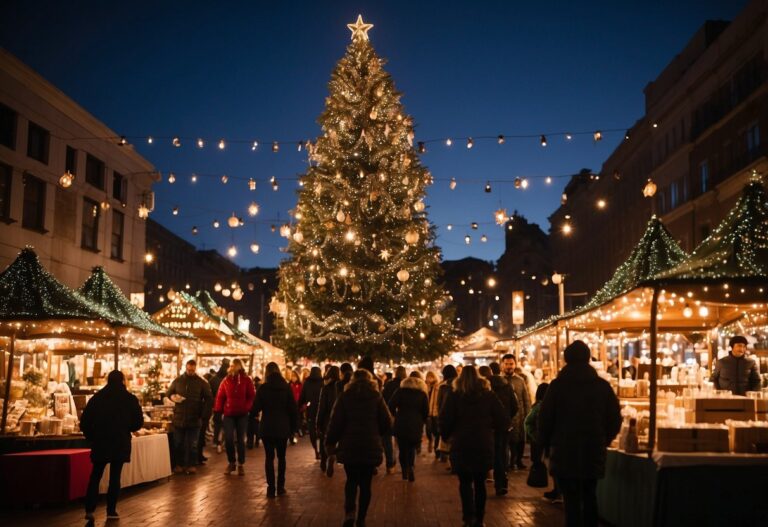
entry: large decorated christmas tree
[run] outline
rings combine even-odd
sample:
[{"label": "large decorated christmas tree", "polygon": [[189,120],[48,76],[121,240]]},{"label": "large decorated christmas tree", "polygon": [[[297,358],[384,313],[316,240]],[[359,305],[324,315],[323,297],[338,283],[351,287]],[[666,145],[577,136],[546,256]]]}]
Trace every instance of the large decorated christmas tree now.
[{"label": "large decorated christmas tree", "polygon": [[450,350],[453,334],[447,294],[441,285],[440,250],[434,243],[435,233],[427,218],[424,200],[426,187],[431,183],[431,174],[421,165],[414,147],[413,119],[405,113],[392,80],[370,43],[366,32],[373,26],[359,19],[349,26],[353,40],[333,71],[325,110],[319,119],[323,135],[308,145],[310,167],[301,179],[296,208],[291,212],[294,222],[280,230],[289,240],[289,259],[280,264],[280,288],[270,307],[280,316],[276,339],[291,357],[344,360],[367,354],[384,361],[420,361],[434,359]]}]

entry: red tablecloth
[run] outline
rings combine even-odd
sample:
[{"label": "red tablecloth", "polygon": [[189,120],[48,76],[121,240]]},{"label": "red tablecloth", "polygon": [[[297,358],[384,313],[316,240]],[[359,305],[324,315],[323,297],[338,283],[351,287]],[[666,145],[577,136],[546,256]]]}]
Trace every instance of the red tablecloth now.
[{"label": "red tablecloth", "polygon": [[90,449],[59,449],[8,454],[0,456],[0,488],[3,500],[10,504],[36,504],[65,502],[85,496],[92,466],[90,459]]}]

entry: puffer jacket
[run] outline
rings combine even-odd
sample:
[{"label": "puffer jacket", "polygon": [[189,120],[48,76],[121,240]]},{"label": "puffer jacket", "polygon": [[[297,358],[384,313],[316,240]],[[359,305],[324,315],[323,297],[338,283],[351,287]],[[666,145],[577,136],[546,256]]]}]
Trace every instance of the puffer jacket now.
[{"label": "puffer jacket", "polygon": [[205,379],[196,374],[190,375],[183,373],[173,381],[167,393],[168,397],[175,394],[183,396],[184,400],[174,405],[174,409],[172,423],[175,428],[189,428],[202,427],[203,416],[210,416],[211,409],[214,397],[209,384]]},{"label": "puffer jacket", "polygon": [[608,446],[618,433],[621,425],[620,404],[610,384],[599,377],[595,369],[588,364],[567,364],[550,384],[539,411],[538,422],[538,440],[543,448],[550,447],[550,472],[559,477],[592,479],[603,478]]},{"label": "puffer jacket", "polygon": [[731,353],[728,355],[718,360],[713,373],[711,379],[716,389],[727,390],[731,390],[734,395],[745,395],[747,391],[756,391],[760,389],[761,383],[759,372],[755,360],[747,357],[736,357]]},{"label": "puffer jacket", "polygon": [[339,397],[332,411],[326,435],[326,448],[329,454],[336,454],[339,462],[344,464],[377,466],[382,463],[383,455],[382,435],[392,433],[392,417],[375,382],[358,382],[349,382]]},{"label": "puffer jacket", "polygon": [[298,409],[291,389],[280,373],[273,373],[266,377],[265,382],[259,386],[251,412],[253,416],[261,412],[259,428],[259,437],[274,438],[282,439],[287,438],[298,430]]},{"label": "puffer jacket", "polygon": [[451,447],[450,453],[452,466],[458,472],[468,472],[479,473],[488,471],[493,467],[495,433],[509,429],[509,418],[497,396],[491,390],[488,389],[473,393],[466,393],[453,391],[448,395],[439,415],[441,439],[450,441]]},{"label": "puffer jacket", "polygon": [[228,375],[222,382],[219,388],[214,409],[215,412],[222,412],[225,417],[238,417],[247,415],[252,407],[255,395],[255,389],[252,381],[245,372],[241,371],[236,375]]},{"label": "puffer jacket", "polygon": [[408,377],[401,382],[399,387],[394,393],[388,403],[389,408],[394,418],[394,434],[398,439],[410,442],[416,442],[420,441],[429,411],[426,382],[416,377]]}]

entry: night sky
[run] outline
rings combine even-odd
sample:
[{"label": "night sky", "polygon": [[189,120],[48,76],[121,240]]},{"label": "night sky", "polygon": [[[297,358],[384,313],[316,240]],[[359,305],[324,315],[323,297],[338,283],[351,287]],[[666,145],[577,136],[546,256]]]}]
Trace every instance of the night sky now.
[{"label": "night sky", "polygon": [[[471,256],[494,261],[503,253],[504,231],[493,223],[493,211],[499,207],[518,212],[549,230],[547,218],[556,208],[568,176],[586,167],[596,171],[623,137],[623,132],[605,133],[602,142],[593,142],[591,131],[629,128],[644,112],[643,87],[657,75],[707,19],[732,19],[746,4],[746,0],[695,0],[672,2],[469,2],[465,1],[315,2],[70,2],[5,1],[0,8],[0,43],[119,134],[131,137],[131,142],[163,175],[163,182],[155,186],[157,206],[151,217],[200,247],[225,251],[234,242],[240,249],[235,262],[244,267],[278,265],[284,240],[269,227],[288,221],[287,211],[295,205],[296,176],[306,168],[306,152],[297,152],[297,141],[315,138],[331,72],[351,38],[346,26],[359,14],[375,26],[368,35],[403,96],[405,108],[417,125],[415,141],[500,134],[533,136],[504,142],[477,139],[471,151],[457,138],[449,149],[443,142],[429,143],[422,159],[437,181],[428,191],[429,212],[446,260]],[[203,150],[186,140],[180,149],[171,146],[171,136],[206,139]],[[243,228],[229,229],[225,220],[234,212],[248,220]],[[532,178],[528,190],[516,190],[511,182],[516,176]],[[254,199],[262,209],[253,222],[245,208]],[[590,132],[567,141],[555,132]],[[251,193],[243,179],[256,178],[257,190]],[[260,243],[260,255],[250,254],[249,243]],[[547,148],[539,146],[539,134],[549,134]],[[280,153],[271,153],[271,141],[280,140]],[[274,175],[280,188],[274,193],[268,181]],[[447,187],[452,176],[459,182],[454,192]],[[228,143],[223,152],[216,146],[221,137]],[[177,175],[174,185],[167,182],[169,171]],[[485,181],[491,180],[492,193],[484,192]],[[463,243],[466,233],[472,234],[472,245]],[[192,173],[201,174],[196,184],[190,183]],[[251,151],[252,140],[260,140],[258,150]],[[479,230],[470,231],[469,223],[479,222]],[[211,226],[215,218],[223,224],[218,230]],[[227,174],[231,180],[223,185],[219,176]],[[546,186],[544,176],[553,176],[553,184]]]}]

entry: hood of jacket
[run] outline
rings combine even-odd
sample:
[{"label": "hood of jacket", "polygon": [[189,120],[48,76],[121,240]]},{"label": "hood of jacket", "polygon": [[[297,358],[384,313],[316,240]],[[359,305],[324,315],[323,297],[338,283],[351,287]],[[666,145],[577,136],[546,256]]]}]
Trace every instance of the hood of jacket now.
[{"label": "hood of jacket", "polygon": [[408,377],[400,382],[400,389],[409,389],[420,390],[424,392],[424,393],[428,393],[428,388],[425,382],[421,379],[417,377]]},{"label": "hood of jacket", "polygon": [[368,382],[356,381],[358,382],[348,382],[344,387],[344,392],[352,394],[357,398],[364,399],[374,398],[380,395],[378,390],[378,386],[374,380]]}]

